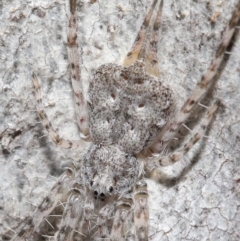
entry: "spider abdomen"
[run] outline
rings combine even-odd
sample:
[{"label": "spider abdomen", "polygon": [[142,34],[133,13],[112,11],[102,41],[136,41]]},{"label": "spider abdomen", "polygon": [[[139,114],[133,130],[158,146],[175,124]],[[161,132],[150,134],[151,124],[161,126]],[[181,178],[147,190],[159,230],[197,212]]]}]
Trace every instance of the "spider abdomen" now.
[{"label": "spider abdomen", "polygon": [[99,67],[93,75],[89,88],[89,93],[91,104],[89,104],[90,114],[89,113],[91,135],[95,142],[99,143],[118,144],[125,152],[137,154],[141,151],[164,125],[173,111],[175,104],[172,91],[157,78],[151,75],[146,72],[144,62],[138,61],[129,67],[125,67],[114,64],[106,64]]}]

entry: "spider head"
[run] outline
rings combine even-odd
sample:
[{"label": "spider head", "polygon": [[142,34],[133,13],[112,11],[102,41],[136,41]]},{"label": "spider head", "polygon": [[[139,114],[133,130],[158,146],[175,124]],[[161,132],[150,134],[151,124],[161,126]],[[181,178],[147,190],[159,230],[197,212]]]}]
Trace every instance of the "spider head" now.
[{"label": "spider head", "polygon": [[82,175],[84,178],[85,184],[96,200],[107,201],[109,197],[120,195],[131,190],[133,186],[137,179],[139,170],[137,161],[135,157],[124,152],[120,150],[118,146],[112,145],[105,146],[93,145],[86,154],[83,159]]},{"label": "spider head", "polygon": [[98,200],[105,201],[106,197],[112,196],[114,193],[114,188],[115,184],[114,181],[111,180],[105,172],[103,175],[95,175],[95,176],[91,182],[90,180],[90,186],[95,200]]}]

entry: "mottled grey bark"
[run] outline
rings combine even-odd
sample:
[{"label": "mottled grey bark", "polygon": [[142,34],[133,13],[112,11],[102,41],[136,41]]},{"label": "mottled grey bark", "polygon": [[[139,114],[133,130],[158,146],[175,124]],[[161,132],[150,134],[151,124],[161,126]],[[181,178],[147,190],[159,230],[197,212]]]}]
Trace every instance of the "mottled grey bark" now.
[{"label": "mottled grey bark", "polygon": [[[33,212],[35,208],[46,195],[65,165],[78,160],[78,153],[62,150],[51,143],[36,113],[36,104],[31,77],[33,70],[41,80],[46,110],[52,122],[63,138],[78,139],[79,133],[75,121],[66,46],[67,18],[66,1],[40,0],[30,1],[22,0],[0,1],[0,133],[1,141],[0,168],[0,236],[16,226]],[[150,240],[229,240],[240,240],[240,201],[239,197],[240,171],[239,165],[240,145],[240,39],[238,34],[228,61],[221,72],[216,88],[212,93],[214,97],[221,100],[223,108],[218,113],[207,135],[185,159],[172,167],[162,169],[172,177],[178,177],[183,169],[185,170],[175,182],[156,184],[152,181],[148,181],[150,196],[149,204],[150,214]],[[229,19],[237,0],[223,1],[172,1],[165,1],[159,45],[159,60],[162,80],[167,82],[175,92],[180,107],[212,59],[217,47],[221,40],[221,34]],[[79,42],[81,49],[81,61],[82,77],[86,83],[93,69],[103,63],[111,62],[120,63],[130,48],[143,19],[151,0],[124,0],[116,1],[99,0],[95,1],[79,1]],[[188,124],[193,126],[198,116],[196,112]]]}]

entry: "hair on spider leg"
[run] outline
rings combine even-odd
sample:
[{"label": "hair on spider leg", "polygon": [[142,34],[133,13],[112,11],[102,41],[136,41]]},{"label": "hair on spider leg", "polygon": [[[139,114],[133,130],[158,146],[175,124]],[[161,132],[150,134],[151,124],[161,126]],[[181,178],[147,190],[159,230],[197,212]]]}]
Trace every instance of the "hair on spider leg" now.
[{"label": "hair on spider leg", "polygon": [[76,230],[73,230],[73,232],[80,234],[82,236],[87,237],[87,236],[80,232]]},{"label": "hair on spider leg", "polygon": [[53,225],[46,219],[48,218],[45,218],[45,220],[52,229],[54,229]]},{"label": "hair on spider leg", "polygon": [[54,238],[54,236],[46,235],[42,235],[44,234],[40,235],[45,238],[48,238],[50,240]]}]

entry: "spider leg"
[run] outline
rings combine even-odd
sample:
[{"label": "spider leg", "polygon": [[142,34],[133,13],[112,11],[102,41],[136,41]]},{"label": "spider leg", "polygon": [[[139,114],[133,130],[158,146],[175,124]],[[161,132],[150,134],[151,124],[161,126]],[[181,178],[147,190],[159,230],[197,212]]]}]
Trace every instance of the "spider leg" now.
[{"label": "spider leg", "polygon": [[49,135],[54,143],[66,149],[73,148],[73,149],[78,148],[79,150],[80,151],[85,149],[87,144],[88,143],[83,140],[74,140],[76,141],[65,140],[60,137],[59,136],[54,129],[46,114],[43,107],[42,101],[41,86],[36,75],[33,72],[33,83],[35,88],[37,103],[37,110],[38,114],[42,121],[49,134]]},{"label": "spider leg", "polygon": [[82,204],[83,200],[83,193],[82,186],[78,184],[75,184],[73,189],[71,190],[70,191],[70,195],[67,201],[67,203],[64,209],[63,217],[58,231],[56,235],[56,240],[58,241],[73,240],[74,231],[81,216],[82,216],[83,212]]},{"label": "spider leg", "polygon": [[154,0],[143,22],[135,40],[132,47],[130,52],[128,52],[123,64],[125,66],[129,66],[135,62],[139,57],[140,52],[144,46],[145,45],[144,40],[145,42],[145,35],[150,23],[153,12],[158,0]]},{"label": "spider leg", "polygon": [[33,215],[21,229],[11,240],[12,241],[24,241],[31,236],[32,233],[37,230],[37,229],[42,222],[53,210],[57,205],[60,200],[66,195],[68,188],[71,184],[74,178],[75,174],[73,170],[69,168],[67,168],[63,174],[60,177],[57,183],[54,185],[49,194],[42,202],[37,209]]},{"label": "spider leg", "polygon": [[113,223],[111,232],[111,236],[110,240],[113,241],[125,241],[129,235],[128,233],[130,229],[131,231],[133,218],[132,212],[133,202],[133,198],[126,195],[124,198],[124,196],[119,199],[117,203],[116,210],[116,214],[115,212]]},{"label": "spider leg", "polygon": [[[146,52],[147,52],[146,57],[146,69],[148,73],[156,76],[159,77],[159,69],[157,55],[158,49],[159,35],[159,31],[161,20],[163,5],[164,1],[162,0],[160,3],[156,18],[154,23],[153,28],[150,39],[150,41],[147,47]],[[141,52],[140,55],[141,57]]]},{"label": "spider leg", "polygon": [[[133,215],[134,213],[135,235],[136,241],[148,240],[148,224],[149,218],[148,207],[147,203],[148,199],[147,185],[144,180],[141,180],[136,183],[136,187],[134,193],[134,204],[132,198],[127,197],[122,197],[118,202],[111,233],[111,241],[125,241],[128,236],[131,235],[127,233],[132,230],[132,223]],[[120,236],[123,239],[119,239]]]},{"label": "spider leg", "polygon": [[218,99],[208,110],[205,116],[200,124],[199,123],[198,131],[193,134],[190,138],[182,147],[171,154],[167,156],[164,156],[159,159],[160,158],[154,158],[154,162],[156,162],[152,165],[156,167],[150,171],[150,175],[152,179],[157,180],[158,172],[157,168],[160,166],[164,166],[171,165],[182,159],[185,154],[203,137],[204,132],[213,118],[213,116],[217,109],[219,104],[219,103]]},{"label": "spider leg", "polygon": [[150,146],[144,151],[149,151],[153,153],[158,153],[162,151],[171,140],[174,136],[182,123],[189,117],[191,111],[198,101],[204,96],[212,82],[212,81],[218,70],[218,69],[222,62],[226,49],[229,45],[234,33],[236,27],[239,21],[240,17],[240,1],[239,1],[234,12],[233,13],[230,21],[226,30],[224,31],[223,38],[220,44],[216,53],[215,57],[206,71],[203,75],[200,82],[196,86],[193,92],[173,119],[170,119],[165,126],[157,136]]},{"label": "spider leg", "polygon": [[148,199],[147,183],[143,180],[140,180],[136,185],[136,189],[134,195],[134,222],[136,230],[136,240],[139,241],[148,240],[148,224],[149,218]]},{"label": "spider leg", "polygon": [[99,212],[97,220],[98,233],[97,237],[98,236],[100,240],[109,237],[108,222],[111,217],[112,214],[114,210],[114,205],[112,204],[108,204],[101,208],[101,210]]},{"label": "spider leg", "polygon": [[168,156],[163,156],[165,157],[160,158],[159,163],[161,166],[171,165],[180,160],[203,136],[204,132],[211,121],[213,117],[214,112],[216,111],[218,107],[219,101],[216,101],[209,109],[206,114],[202,122],[199,127],[198,131],[194,134],[191,137],[183,146],[183,147],[179,149],[172,154]]},{"label": "spider leg", "polygon": [[77,40],[77,32],[76,9],[76,0],[70,0],[70,13],[68,29],[68,53],[71,69],[71,80],[74,93],[75,100],[76,110],[77,121],[81,132],[84,136],[84,138],[88,138],[89,134],[88,112],[87,101],[84,96],[83,91],[83,85],[82,83],[79,62],[79,52]]},{"label": "spider leg", "polygon": [[83,214],[76,230],[81,236],[88,236],[90,234],[91,230],[91,222],[93,218],[94,214],[94,204],[92,200],[88,198],[87,198],[84,203]]}]

